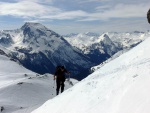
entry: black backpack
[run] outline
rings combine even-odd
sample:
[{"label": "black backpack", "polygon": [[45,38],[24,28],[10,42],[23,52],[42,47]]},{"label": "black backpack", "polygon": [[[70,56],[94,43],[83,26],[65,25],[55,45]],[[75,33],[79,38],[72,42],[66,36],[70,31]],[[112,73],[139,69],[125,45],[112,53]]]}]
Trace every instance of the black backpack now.
[{"label": "black backpack", "polygon": [[61,70],[61,69],[65,69],[64,66],[57,66],[56,69],[55,74],[57,77],[58,78],[64,81],[66,80],[64,79],[66,79],[64,74]]},{"label": "black backpack", "polygon": [[62,66],[57,66],[56,69],[55,73],[59,72]]}]

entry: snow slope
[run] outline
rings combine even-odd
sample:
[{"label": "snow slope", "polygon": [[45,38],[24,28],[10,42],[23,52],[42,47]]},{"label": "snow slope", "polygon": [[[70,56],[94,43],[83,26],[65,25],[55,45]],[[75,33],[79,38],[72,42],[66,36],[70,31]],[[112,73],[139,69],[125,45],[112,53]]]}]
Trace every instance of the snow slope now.
[{"label": "snow slope", "polygon": [[107,63],[117,58],[121,55],[129,51],[131,49],[123,49],[125,50],[120,50],[120,51],[116,53],[108,59],[96,66],[91,67],[91,71],[93,72],[99,69]]},{"label": "snow slope", "polygon": [[149,109],[150,101],[150,97],[149,99],[150,91],[150,51],[149,53],[150,47],[150,37],[144,41],[140,44],[134,48],[108,63],[92,74],[82,81],[66,91],[62,94],[50,100],[49,100],[39,108],[36,110],[31,113],[150,113],[150,107]]},{"label": "snow slope", "polygon": [[[41,75],[35,73],[26,69],[21,65],[17,64],[16,62],[12,61],[7,57],[2,55],[0,55],[0,110],[2,106],[4,107],[4,111],[1,112],[6,113],[31,113],[31,111],[37,108],[50,98],[51,98],[55,97],[56,87],[55,88],[56,83],[53,80],[53,76],[49,74]],[[66,85],[65,90],[70,87],[72,87],[73,86],[69,84],[67,80],[66,83]],[[73,80],[72,80],[71,80],[74,85],[77,81]]]}]

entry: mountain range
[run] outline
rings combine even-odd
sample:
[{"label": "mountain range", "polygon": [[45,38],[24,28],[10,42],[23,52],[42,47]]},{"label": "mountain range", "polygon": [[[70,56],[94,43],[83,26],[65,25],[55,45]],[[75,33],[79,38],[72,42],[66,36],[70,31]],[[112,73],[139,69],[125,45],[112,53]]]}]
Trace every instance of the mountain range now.
[{"label": "mountain range", "polygon": [[12,30],[4,30],[0,31],[0,50],[2,54],[6,56],[19,63],[28,69],[40,74],[49,73],[54,74],[56,65],[64,65],[72,73],[71,77],[76,79],[81,80],[86,77],[90,72],[91,74],[90,68],[101,63],[109,58],[119,51],[131,48],[135,46],[144,40],[150,32],[144,32],[122,33],[104,33],[100,35],[93,33],[88,32],[86,33],[74,34],[74,33],[62,36],[39,23],[34,23],[26,22],[20,29]]},{"label": "mountain range", "polygon": [[[150,79],[149,75],[150,71],[150,56],[149,52],[150,32],[140,32],[136,31],[131,33],[120,33],[112,32],[104,33],[100,35],[91,32],[76,34],[69,34],[65,36],[60,35],[38,23],[25,23],[20,29],[12,30],[4,30],[0,31],[0,104],[1,112],[8,113],[57,113],[86,113],[84,112],[93,113],[101,112],[104,113],[150,113],[149,107],[150,101],[149,97],[150,93],[150,89],[149,85]],[[67,79],[65,83],[65,91],[61,94],[55,97],[56,93],[56,83],[53,79],[53,73],[56,67],[59,63],[64,65],[76,75],[75,77],[80,80],[83,79],[81,82],[74,79]],[[93,66],[94,73],[89,74],[88,70]],[[42,76],[38,73],[44,74]]]},{"label": "mountain range", "polygon": [[84,54],[90,58],[91,58],[93,62],[97,63],[101,63],[108,59],[118,52],[128,50],[134,47],[140,43],[144,40],[146,39],[146,37],[150,36],[150,32],[149,31],[143,32],[136,31],[132,32],[121,33],[113,32],[107,32],[100,35],[96,34],[98,33],[93,33],[89,32],[76,34],[72,33],[73,34],[64,35],[64,37],[70,44],[78,49]]},{"label": "mountain range", "polygon": [[[55,71],[55,67],[58,65],[63,65],[69,70],[72,72],[72,77],[73,77],[81,71],[85,70],[90,68],[90,67],[95,65],[89,58],[81,53],[77,49],[73,47],[61,36],[53,31],[50,30],[41,24],[37,23],[25,23],[20,29],[14,30],[5,30],[0,32],[0,42],[1,46],[0,49],[8,56],[17,61],[25,67],[33,71],[41,74],[48,73],[54,73]],[[84,77],[79,77],[82,78]]]}]

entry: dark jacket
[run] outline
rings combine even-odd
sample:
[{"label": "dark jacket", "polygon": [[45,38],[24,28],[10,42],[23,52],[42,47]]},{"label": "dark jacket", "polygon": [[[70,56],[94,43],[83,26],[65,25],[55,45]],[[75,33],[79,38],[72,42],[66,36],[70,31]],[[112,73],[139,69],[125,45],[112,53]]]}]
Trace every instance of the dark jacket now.
[{"label": "dark jacket", "polygon": [[55,75],[57,78],[58,79],[64,81],[65,81],[65,73],[69,73],[66,69],[61,67],[57,67],[55,74]]}]

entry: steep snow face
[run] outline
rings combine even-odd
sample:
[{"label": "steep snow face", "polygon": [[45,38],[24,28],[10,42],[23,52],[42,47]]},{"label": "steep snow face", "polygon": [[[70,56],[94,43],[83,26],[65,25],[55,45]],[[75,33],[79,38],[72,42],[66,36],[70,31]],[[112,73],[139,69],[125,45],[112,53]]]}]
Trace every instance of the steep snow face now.
[{"label": "steep snow face", "polygon": [[111,56],[118,51],[120,50],[117,48],[117,47],[112,41],[109,37],[108,35],[104,34],[100,36],[98,40],[100,44],[103,48],[105,52],[109,54]]},{"label": "steep snow face", "polygon": [[[22,29],[13,30],[1,31],[0,35],[1,37],[0,38],[2,39],[4,34],[6,40],[8,40],[8,35],[11,40],[10,45],[8,46],[3,46],[1,47],[5,47],[4,52],[6,48],[8,56],[12,57],[12,58],[17,60],[27,68],[31,70],[41,74],[48,73],[54,73],[56,65],[65,65],[68,70],[72,71],[72,74],[78,79],[80,78],[76,76],[79,72],[90,68],[90,67],[95,65],[87,56],[83,55],[80,51],[73,47],[61,36],[53,31],[50,30],[41,24],[37,23],[26,23],[20,28]],[[4,42],[0,40],[0,43],[4,43]],[[85,77],[81,77],[80,79],[83,78]]]},{"label": "steep snow face", "polygon": [[150,111],[149,107],[150,103],[150,97],[149,99],[150,91],[150,52],[149,53],[150,47],[150,37],[137,46],[114,60],[113,60],[102,67],[98,70],[93,73],[72,88],[66,91],[61,95],[53,99],[48,101],[44,104],[38,109],[31,113],[50,113],[48,112],[55,113],[98,113],[96,112],[105,113],[149,113]]},{"label": "steep snow face", "polygon": [[[29,113],[40,106],[47,100],[56,96],[56,84],[53,80],[53,76],[49,74],[41,75],[35,73],[31,71],[26,69],[22,66],[17,64],[16,62],[12,61],[8,58],[6,56],[0,55],[0,110],[3,105],[4,109],[2,112],[7,113]],[[78,82],[78,81],[71,79],[70,82],[68,81],[65,82],[65,90],[72,86],[73,85]],[[71,81],[71,85],[70,83]]]}]

